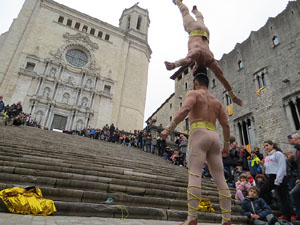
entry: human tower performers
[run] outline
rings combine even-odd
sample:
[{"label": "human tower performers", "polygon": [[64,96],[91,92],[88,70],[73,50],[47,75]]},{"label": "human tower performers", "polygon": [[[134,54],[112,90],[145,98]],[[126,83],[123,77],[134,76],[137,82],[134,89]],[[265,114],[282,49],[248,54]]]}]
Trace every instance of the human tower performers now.
[{"label": "human tower performers", "polygon": [[[227,115],[221,102],[214,97],[208,90],[209,81],[206,72],[206,67],[201,66],[195,73],[193,84],[194,84],[194,90],[187,93],[184,103],[180,110],[176,114],[174,120],[161,132],[161,136],[165,139],[176,127],[179,123],[185,119],[188,114],[190,122],[190,129],[189,142],[186,160],[187,160],[188,170],[189,174],[187,192],[188,219],[179,225],[197,225],[197,216],[198,206],[201,195],[201,181],[202,171],[205,161],[208,163],[210,172],[217,186],[219,195],[220,205],[222,213],[222,225],[231,225],[231,195],[229,189],[225,180],[221,152],[219,142],[219,137],[216,131],[216,120],[218,119],[223,129],[224,143],[223,151],[228,151],[230,135],[229,124]],[[202,73],[199,72],[201,68]]]},{"label": "human tower performers", "polygon": [[172,70],[178,67],[184,66],[190,64],[191,62],[195,62],[194,72],[199,65],[204,65],[213,71],[215,75],[220,81],[228,92],[229,95],[233,101],[240,106],[242,106],[242,100],[237,97],[234,93],[231,86],[227,80],[224,76],[222,71],[209,48],[209,30],[205,25],[203,15],[198,11],[196,6],[194,6],[192,12],[195,14],[196,20],[190,15],[187,6],[182,3],[182,0],[172,0],[179,8],[183,18],[183,22],[185,30],[189,33],[190,37],[188,43],[188,53],[186,57],[175,62],[165,62],[166,67],[168,70]]}]

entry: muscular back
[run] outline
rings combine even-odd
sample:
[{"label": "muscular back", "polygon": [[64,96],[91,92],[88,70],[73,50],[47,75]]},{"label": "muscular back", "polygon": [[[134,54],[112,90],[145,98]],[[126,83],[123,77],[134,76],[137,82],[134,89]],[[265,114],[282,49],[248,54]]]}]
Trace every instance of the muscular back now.
[{"label": "muscular back", "polygon": [[195,90],[188,93],[188,97],[190,97],[194,99],[193,104],[192,102],[191,110],[189,113],[189,117],[190,123],[197,121],[207,121],[212,123],[215,124],[217,119],[218,119],[222,126],[229,123],[228,122],[228,121],[226,113],[221,102],[218,100],[210,93],[206,90],[202,89],[198,90]]}]

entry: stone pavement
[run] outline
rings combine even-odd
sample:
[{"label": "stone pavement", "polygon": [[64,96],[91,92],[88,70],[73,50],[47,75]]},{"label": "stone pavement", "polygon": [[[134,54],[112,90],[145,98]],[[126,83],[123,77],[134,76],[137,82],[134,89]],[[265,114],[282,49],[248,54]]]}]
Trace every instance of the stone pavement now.
[{"label": "stone pavement", "polygon": [[[181,222],[168,221],[148,220],[132,219],[128,219],[124,220],[108,218],[90,217],[79,217],[57,216],[39,216],[23,215],[7,213],[0,213],[0,225],[177,225]],[[218,225],[211,223],[198,223],[198,225]]]}]

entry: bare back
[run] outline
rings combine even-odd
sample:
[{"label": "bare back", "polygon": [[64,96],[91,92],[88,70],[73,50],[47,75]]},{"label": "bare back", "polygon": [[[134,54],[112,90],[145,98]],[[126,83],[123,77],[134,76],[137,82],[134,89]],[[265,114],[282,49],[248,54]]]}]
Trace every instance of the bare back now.
[{"label": "bare back", "polygon": [[[191,91],[191,93],[196,100],[195,103],[191,109],[189,113],[189,117],[190,123],[192,123],[196,121],[207,121],[212,123],[215,124],[217,119],[222,123],[224,119],[224,110],[221,102],[217,99],[210,93],[206,90],[200,89],[201,90],[197,90]],[[225,113],[225,120],[227,120],[226,115]]]}]

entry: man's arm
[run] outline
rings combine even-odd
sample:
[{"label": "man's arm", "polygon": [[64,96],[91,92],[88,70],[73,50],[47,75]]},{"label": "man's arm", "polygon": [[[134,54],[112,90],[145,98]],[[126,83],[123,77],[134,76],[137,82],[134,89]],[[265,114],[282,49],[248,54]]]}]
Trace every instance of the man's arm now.
[{"label": "man's arm", "polygon": [[187,93],[183,106],[180,109],[176,114],[175,117],[164,131],[161,132],[161,134],[164,140],[172,131],[173,131],[180,122],[184,120],[195,104],[196,102],[196,94],[193,92],[191,91]]},{"label": "man's arm", "polygon": [[228,151],[230,143],[230,131],[228,118],[226,113],[224,109],[222,104],[220,102],[219,109],[219,114],[218,119],[222,127],[223,132],[224,144],[224,149]]},{"label": "man's arm", "polygon": [[234,94],[231,86],[227,79],[225,77],[221,69],[215,59],[213,62],[208,65],[209,69],[211,69],[214,73],[217,78],[222,84],[226,90],[227,90],[229,95],[233,102],[239,105],[240,106],[244,105],[243,104],[242,100],[240,99]]}]

